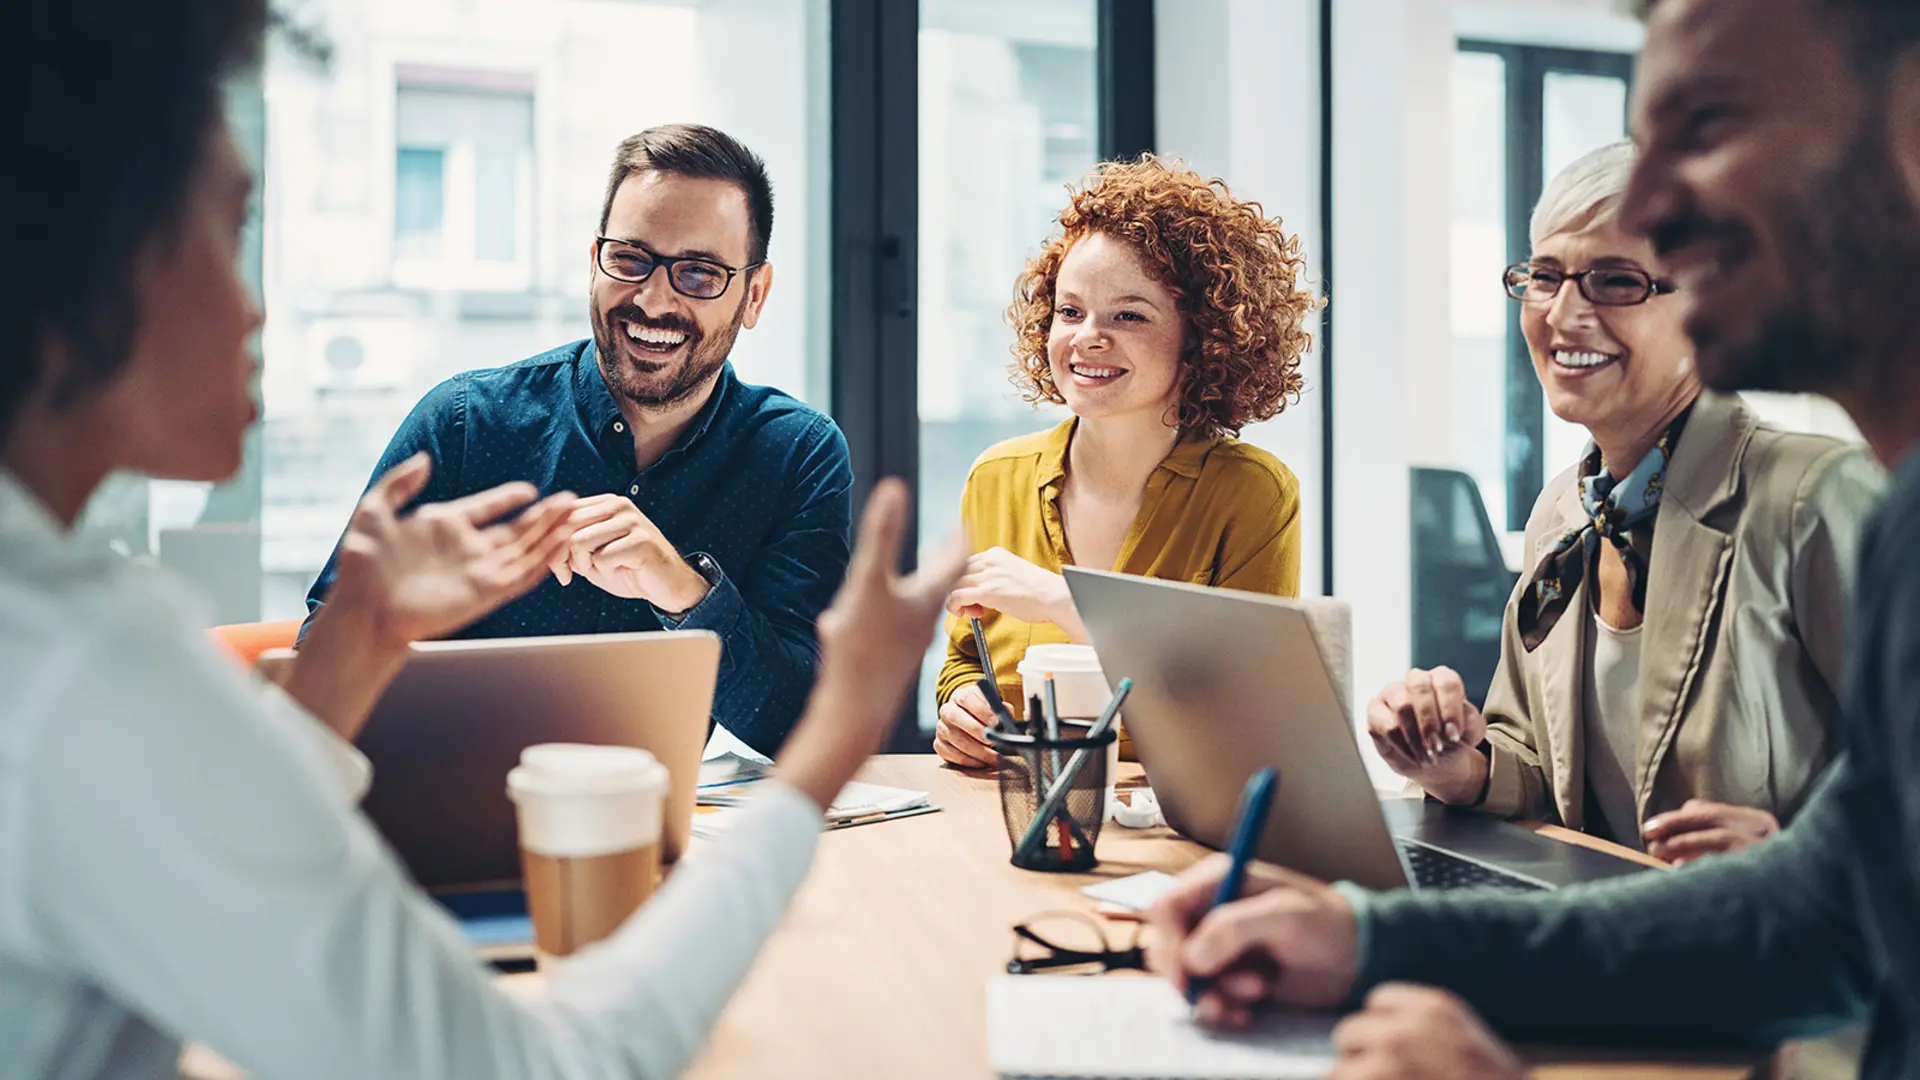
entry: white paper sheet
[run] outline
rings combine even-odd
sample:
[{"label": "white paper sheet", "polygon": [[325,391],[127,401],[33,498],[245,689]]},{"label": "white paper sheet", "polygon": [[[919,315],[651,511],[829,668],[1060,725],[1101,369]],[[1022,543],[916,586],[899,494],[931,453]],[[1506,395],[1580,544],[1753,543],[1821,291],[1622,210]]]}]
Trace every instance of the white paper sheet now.
[{"label": "white paper sheet", "polygon": [[1251,1032],[1231,1035],[1208,1031],[1191,1022],[1189,1007],[1166,981],[1154,977],[1005,975],[990,982],[987,997],[989,1059],[995,1073],[1004,1078],[1087,1078],[1093,1080],[1269,1080],[1324,1077],[1336,1059],[1329,1039],[1336,1018],[1329,1014],[1286,1013],[1268,1016]]}]

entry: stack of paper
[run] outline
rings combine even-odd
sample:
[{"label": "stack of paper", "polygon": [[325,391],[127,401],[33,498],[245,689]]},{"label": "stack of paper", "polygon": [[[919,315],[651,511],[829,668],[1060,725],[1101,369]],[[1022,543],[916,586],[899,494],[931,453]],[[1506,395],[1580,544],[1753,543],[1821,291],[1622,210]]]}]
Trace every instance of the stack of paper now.
[{"label": "stack of paper", "polygon": [[[855,781],[847,784],[824,816],[827,830],[934,812],[941,808],[930,802],[930,793]],[[764,771],[758,775],[712,786],[702,785],[697,798],[698,805],[691,829],[695,836],[710,839],[722,834],[737,820],[738,809],[751,799],[756,783],[765,777]]]},{"label": "stack of paper", "polygon": [[700,767],[698,786],[703,795],[707,790],[761,778],[768,774],[773,766],[768,762],[731,753],[724,753],[718,756],[703,761]]},{"label": "stack of paper", "polygon": [[743,778],[729,783],[718,783],[711,785],[701,785],[696,794],[697,805],[704,807],[732,807],[742,805],[753,795],[756,784],[765,777],[755,776]]},{"label": "stack of paper", "polygon": [[897,788],[856,781],[846,785],[827,812],[826,817],[829,828],[896,816],[904,816],[907,812],[931,809],[928,792]]}]

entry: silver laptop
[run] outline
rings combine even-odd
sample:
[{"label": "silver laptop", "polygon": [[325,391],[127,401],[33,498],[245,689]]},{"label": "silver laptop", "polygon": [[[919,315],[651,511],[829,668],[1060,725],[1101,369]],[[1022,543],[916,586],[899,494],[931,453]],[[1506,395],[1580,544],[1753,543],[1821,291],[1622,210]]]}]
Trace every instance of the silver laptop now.
[{"label": "silver laptop", "polygon": [[[707,739],[721,644],[711,631],[674,631],[420,643],[376,707],[356,743],[373,766],[373,782],[362,807],[421,886],[433,892],[515,887],[521,876],[514,811],[506,795],[506,776],[526,746],[549,741],[637,746],[649,751],[669,770],[670,786],[663,857],[675,859],[688,843],[702,751]],[[258,662],[264,675],[275,679],[295,654],[275,649]]]},{"label": "silver laptop", "polygon": [[1639,864],[1543,837],[1502,821],[1412,800],[1381,800],[1371,783],[1303,604],[1270,596],[1068,567],[1064,575],[1108,680],[1133,679],[1123,719],[1169,823],[1185,835],[1216,848],[1224,846],[1233,828],[1239,794],[1248,776],[1261,766],[1273,765],[1281,776],[1259,857],[1331,881],[1345,880],[1374,889],[1476,886],[1539,889],[1636,872]]}]

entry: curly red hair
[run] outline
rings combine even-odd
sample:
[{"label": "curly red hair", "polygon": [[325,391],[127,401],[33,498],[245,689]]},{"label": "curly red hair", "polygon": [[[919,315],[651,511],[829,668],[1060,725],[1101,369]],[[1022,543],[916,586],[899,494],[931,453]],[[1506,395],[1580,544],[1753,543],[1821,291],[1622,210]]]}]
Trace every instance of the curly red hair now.
[{"label": "curly red hair", "polygon": [[1185,327],[1176,421],[1182,431],[1235,435],[1248,423],[1272,418],[1298,398],[1304,386],[1300,360],[1312,343],[1307,323],[1320,306],[1317,296],[1302,284],[1306,269],[1298,237],[1287,234],[1280,219],[1266,217],[1259,203],[1234,199],[1225,183],[1148,154],[1133,162],[1102,163],[1087,175],[1057,219],[1061,229],[1019,275],[1008,317],[1015,333],[1011,379],[1027,402],[1065,403],[1051,375],[1047,354],[1058,274],[1067,251],[1086,236],[1099,232],[1129,244],[1153,276],[1175,296]]}]

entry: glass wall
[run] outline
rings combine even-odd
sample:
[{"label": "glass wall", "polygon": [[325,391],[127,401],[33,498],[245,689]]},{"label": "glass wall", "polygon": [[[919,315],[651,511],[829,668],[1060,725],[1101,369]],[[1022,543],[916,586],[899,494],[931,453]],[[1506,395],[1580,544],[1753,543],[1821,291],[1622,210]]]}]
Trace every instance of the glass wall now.
[{"label": "glass wall", "polygon": [[[1626,137],[1627,81],[1616,76],[1547,70],[1542,83],[1542,177],[1548,182],[1585,153]],[[1545,476],[1552,477],[1578,460],[1589,439],[1585,429],[1557,418],[1546,406],[1542,396]]]},{"label": "glass wall", "polygon": [[1575,461],[1586,443],[1585,430],[1551,415],[1518,329],[1518,313],[1499,283],[1502,268],[1530,254],[1529,219],[1543,185],[1577,157],[1624,136],[1631,58],[1626,55],[1490,43],[1463,43],[1454,56],[1451,85],[1452,216],[1450,232],[1450,330],[1447,415],[1433,419],[1421,459],[1410,476],[1412,573],[1412,656],[1415,667],[1450,666],[1460,671],[1476,699],[1483,695],[1498,658],[1501,611],[1524,561],[1523,530],[1535,499],[1548,479]]},{"label": "glass wall", "polygon": [[1450,322],[1452,338],[1452,464],[1468,473],[1478,486],[1493,522],[1506,521],[1507,434],[1503,424],[1485,422],[1497,414],[1506,394],[1508,324],[1513,315],[1497,281],[1508,262],[1507,210],[1507,63],[1494,54],[1461,52],[1455,58],[1452,82],[1452,188]]},{"label": "glass wall", "polygon": [[[1035,409],[1021,400],[1007,377],[1012,336],[1005,317],[1017,273],[1049,235],[1069,186],[1096,161],[1095,0],[922,0],[919,40],[919,218],[918,389],[920,481],[919,533],[923,543],[939,542],[957,527],[959,498],[971,463],[983,450],[1004,439],[1050,426],[1066,415],[1062,408]],[[929,658],[929,671],[936,670],[945,646],[941,638]],[[923,693],[923,725],[932,727],[930,696]]]}]

